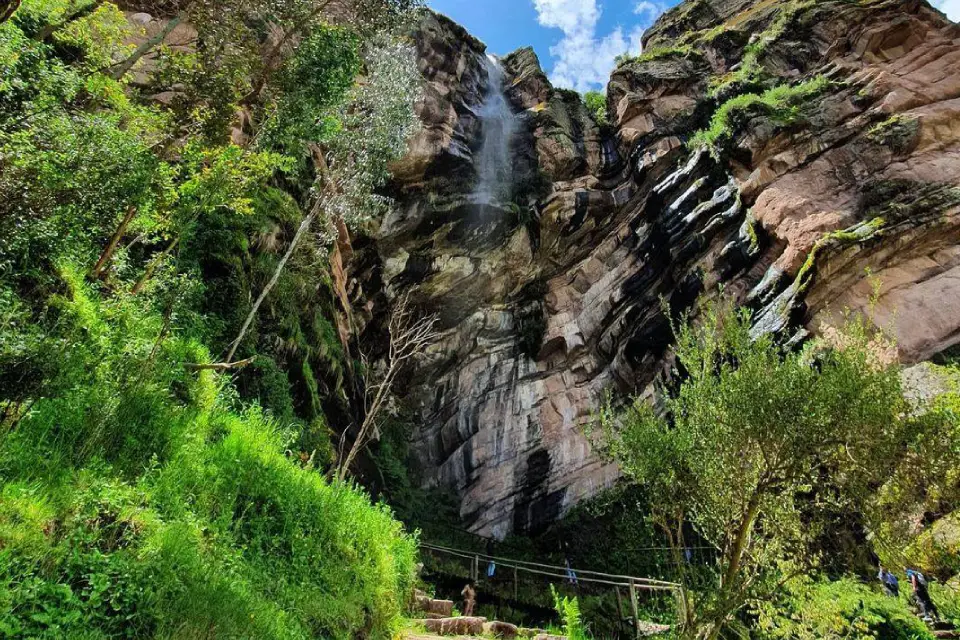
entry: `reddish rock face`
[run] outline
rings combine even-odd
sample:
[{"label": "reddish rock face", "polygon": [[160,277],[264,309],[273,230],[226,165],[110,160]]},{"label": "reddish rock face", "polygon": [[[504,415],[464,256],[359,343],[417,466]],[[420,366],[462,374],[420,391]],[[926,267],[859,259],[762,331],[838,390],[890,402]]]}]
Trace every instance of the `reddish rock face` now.
[{"label": "reddish rock face", "polygon": [[[960,340],[960,29],[922,1],[691,0],[666,13],[647,35],[647,56],[622,64],[611,76],[607,97],[612,126],[599,126],[576,97],[552,88],[531,50],[521,50],[501,61],[506,78],[505,91],[523,125],[513,142],[514,194],[503,202],[477,202],[472,195],[483,132],[477,117],[487,86],[483,45],[442,17],[428,17],[417,38],[427,95],[419,112],[425,124],[396,173],[398,206],[383,222],[375,241],[356,251],[348,268],[370,298],[411,288],[425,308],[440,312],[445,336],[418,363],[403,393],[418,415],[414,442],[424,485],[453,487],[461,498],[461,516],[476,532],[497,535],[537,529],[616,479],[618,470],[596,458],[583,431],[604,392],[649,393],[658,374],[670,374],[670,334],[661,299],[674,311],[690,308],[701,294],[715,295],[719,286],[756,310],[756,329],[801,339],[844,308],[864,310],[879,280],[875,317],[898,336],[903,361],[920,362]],[[723,104],[745,93],[758,96],[744,108],[730,108],[712,152],[687,144],[694,131],[707,128]],[[776,86],[794,96],[781,105],[767,101]],[[793,90],[819,80],[816,92]]]}]

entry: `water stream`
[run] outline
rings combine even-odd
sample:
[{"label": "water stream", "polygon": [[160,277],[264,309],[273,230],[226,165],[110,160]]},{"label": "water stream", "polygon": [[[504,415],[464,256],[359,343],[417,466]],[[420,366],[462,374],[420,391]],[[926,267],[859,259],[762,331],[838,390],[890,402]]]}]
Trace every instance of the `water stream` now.
[{"label": "water stream", "polygon": [[476,202],[483,204],[505,203],[510,200],[513,183],[513,170],[511,154],[511,144],[519,123],[504,92],[504,74],[502,66],[495,56],[488,55],[485,61],[488,77],[488,85],[479,114],[481,125],[482,144],[476,157],[476,167],[478,174],[478,180],[474,194]]}]

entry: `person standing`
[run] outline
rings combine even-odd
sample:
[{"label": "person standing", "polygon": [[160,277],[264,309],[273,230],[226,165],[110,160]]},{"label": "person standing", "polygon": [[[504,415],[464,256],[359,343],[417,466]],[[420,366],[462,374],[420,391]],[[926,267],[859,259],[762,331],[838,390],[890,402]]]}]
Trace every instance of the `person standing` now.
[{"label": "person standing", "polygon": [[906,575],[913,589],[914,599],[924,620],[928,622],[934,622],[938,617],[938,611],[930,596],[927,581],[925,577],[921,572],[914,570],[906,569]]},{"label": "person standing", "polygon": [[465,586],[461,593],[463,597],[464,609],[462,614],[466,617],[472,617],[473,615],[476,602],[476,592],[473,587],[471,580]]},{"label": "person standing", "polygon": [[883,587],[885,594],[892,597],[899,597],[899,584],[898,580],[894,575],[881,565],[879,569],[878,577]]},{"label": "person standing", "polygon": [[492,579],[494,577],[496,569],[496,563],[493,557],[493,551],[494,551],[492,539],[488,539],[486,545],[486,554],[488,558],[487,576],[488,580]]}]

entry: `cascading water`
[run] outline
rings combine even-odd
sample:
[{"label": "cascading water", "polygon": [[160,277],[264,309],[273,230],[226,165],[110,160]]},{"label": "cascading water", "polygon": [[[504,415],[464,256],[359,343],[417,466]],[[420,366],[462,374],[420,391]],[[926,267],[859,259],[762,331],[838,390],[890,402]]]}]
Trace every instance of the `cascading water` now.
[{"label": "cascading water", "polygon": [[475,201],[481,204],[490,204],[508,201],[511,195],[513,180],[513,170],[511,156],[511,143],[517,128],[517,117],[513,112],[504,92],[504,71],[496,57],[488,55],[485,62],[488,75],[488,87],[479,114],[481,126],[482,143],[476,158],[478,180],[475,190]]}]

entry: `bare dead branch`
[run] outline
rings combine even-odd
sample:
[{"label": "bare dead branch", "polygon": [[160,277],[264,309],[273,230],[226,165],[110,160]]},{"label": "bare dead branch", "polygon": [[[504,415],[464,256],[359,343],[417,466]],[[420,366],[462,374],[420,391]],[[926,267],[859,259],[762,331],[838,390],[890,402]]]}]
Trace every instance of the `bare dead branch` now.
[{"label": "bare dead branch", "polygon": [[398,298],[391,313],[388,325],[390,337],[390,342],[385,370],[378,376],[371,367],[364,366],[364,376],[365,414],[356,438],[346,457],[342,456],[337,474],[338,479],[345,478],[356,456],[371,442],[376,440],[379,436],[380,417],[383,409],[388,402],[397,377],[409,359],[420,353],[437,340],[440,334],[437,325],[439,319],[437,315],[421,316],[417,314],[411,302],[410,294],[406,293]]},{"label": "bare dead branch", "polygon": [[198,371],[208,370],[219,371],[224,371],[240,369],[252,364],[256,360],[256,356],[247,359],[233,362],[209,363],[190,363],[183,365],[188,369]]}]

